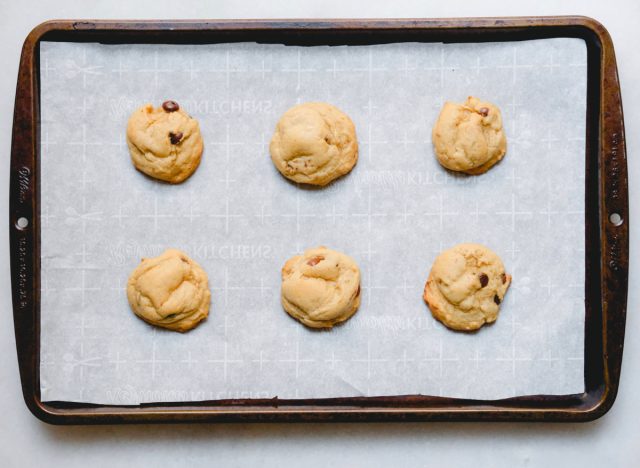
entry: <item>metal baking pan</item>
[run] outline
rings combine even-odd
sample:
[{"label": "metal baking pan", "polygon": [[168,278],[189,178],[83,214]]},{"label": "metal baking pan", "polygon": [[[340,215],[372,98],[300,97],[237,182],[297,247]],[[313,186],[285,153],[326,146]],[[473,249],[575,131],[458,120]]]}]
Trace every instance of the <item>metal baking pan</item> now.
[{"label": "metal baking pan", "polygon": [[[37,26],[24,41],[18,75],[12,140],[9,217],[14,327],[24,401],[35,416],[46,422],[57,424],[88,424],[240,421],[411,421],[430,420],[453,421],[489,420],[528,421],[589,421],[604,415],[613,404],[619,384],[626,310],[628,267],[628,200],[626,154],[620,90],[612,40],[602,24],[587,17],[525,17],[519,18],[456,19],[207,21],[50,21]],[[427,396],[359,397],[320,399],[241,399],[175,403],[152,403],[135,406],[112,406],[65,402],[43,403],[40,397],[40,237],[41,233],[40,166],[39,45],[40,41],[193,44],[249,41],[295,45],[360,45],[396,42],[461,42],[514,41],[556,37],[580,38],[586,42],[588,59],[585,173],[585,304],[584,393],[565,395],[532,395],[499,400],[474,400]]]}]

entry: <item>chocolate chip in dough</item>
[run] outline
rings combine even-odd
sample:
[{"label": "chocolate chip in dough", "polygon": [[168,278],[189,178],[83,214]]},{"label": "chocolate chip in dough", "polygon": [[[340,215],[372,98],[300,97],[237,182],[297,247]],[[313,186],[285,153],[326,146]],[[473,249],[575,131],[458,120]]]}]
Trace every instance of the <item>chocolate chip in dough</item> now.
[{"label": "chocolate chip in dough", "polygon": [[183,136],[183,132],[179,132],[175,133],[171,132],[169,134],[169,139],[170,137],[171,144],[175,145],[177,144],[182,140]]},{"label": "chocolate chip in dough", "polygon": [[163,102],[162,107],[165,111],[170,113],[173,112],[178,111],[180,107],[179,106],[177,102],[170,100],[166,100],[168,101]]},{"label": "chocolate chip in dough", "polygon": [[482,116],[486,117],[488,115],[489,111],[490,110],[486,107],[481,107],[478,111]]},{"label": "chocolate chip in dough", "polygon": [[494,295],[494,301],[498,306],[499,304],[500,306],[501,300],[498,295]]},{"label": "chocolate chip in dough", "polygon": [[480,274],[479,278],[481,286],[481,288],[483,288],[488,285],[489,280],[488,276],[486,274],[482,273],[483,274]]}]

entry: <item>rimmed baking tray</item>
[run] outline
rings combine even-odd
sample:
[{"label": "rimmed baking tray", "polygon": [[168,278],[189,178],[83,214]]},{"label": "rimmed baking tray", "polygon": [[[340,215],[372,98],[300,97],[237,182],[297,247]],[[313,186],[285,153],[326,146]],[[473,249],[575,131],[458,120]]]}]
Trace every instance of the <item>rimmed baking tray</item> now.
[{"label": "rimmed baking tray", "polygon": [[[83,424],[139,422],[274,421],[488,420],[588,421],[603,415],[613,404],[617,390],[622,356],[626,307],[628,258],[628,212],[626,158],[622,109],[613,45],[607,31],[594,20],[582,17],[526,18],[415,20],[168,21],[119,21],[53,21],[37,26],[26,39],[22,53],[17,86],[12,148],[10,199],[11,262],[15,333],[24,398],[30,410],[43,421],[61,424]],[[477,400],[424,396],[356,397],[319,399],[234,399],[179,403],[148,403],[135,406],[114,406],[64,402],[42,402],[40,396],[40,260],[41,256],[39,43],[43,41],[133,43],[199,44],[233,42],[262,42],[292,45],[362,45],[396,42],[463,42],[514,41],[558,37],[581,38],[587,46],[587,108],[585,170],[585,304],[584,393],[567,395],[535,395],[496,400]]]}]

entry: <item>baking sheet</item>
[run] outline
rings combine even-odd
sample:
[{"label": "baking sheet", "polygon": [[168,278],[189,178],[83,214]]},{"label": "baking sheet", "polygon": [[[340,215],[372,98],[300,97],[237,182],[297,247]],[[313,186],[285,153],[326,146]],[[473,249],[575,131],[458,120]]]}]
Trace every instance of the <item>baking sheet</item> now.
[{"label": "baking sheet", "polygon": [[[583,392],[584,300],[584,215],[586,48],[582,39],[563,39],[472,44],[409,43],[366,46],[304,47],[249,43],[206,45],[113,45],[41,42],[41,399],[110,404],[238,398],[309,398],[418,394],[490,399],[529,394],[562,394]],[[281,177],[270,161],[267,145],[279,116],[293,104],[316,100],[330,102],[350,115],[357,127],[361,158],[351,174],[322,189],[301,188]],[[514,278],[497,322],[473,334],[451,332],[432,318],[421,296],[431,264],[439,251],[461,242],[481,242],[497,252]],[[352,320],[330,331],[308,330],[283,312],[279,303],[280,267],[290,255],[322,244],[354,256],[362,271],[362,305]],[[156,255],[170,246],[183,249],[207,270],[213,295],[210,318],[186,335],[154,328],[136,318],[129,310],[123,285],[141,257]],[[172,98],[199,120],[206,148],[201,165],[188,181],[175,187],[149,179],[132,168],[125,142],[125,126],[130,113],[145,102],[159,103]],[[504,161],[480,177],[459,176],[446,172],[435,160],[429,135],[444,100],[463,101],[469,94],[491,101],[501,107],[509,146]]]}]

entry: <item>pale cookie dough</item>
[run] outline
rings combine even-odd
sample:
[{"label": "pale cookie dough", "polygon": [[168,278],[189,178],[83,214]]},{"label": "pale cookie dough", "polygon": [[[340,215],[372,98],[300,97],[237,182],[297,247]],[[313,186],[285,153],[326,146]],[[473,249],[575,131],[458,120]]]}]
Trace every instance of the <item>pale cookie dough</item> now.
[{"label": "pale cookie dough", "polygon": [[469,331],[478,329],[486,323],[494,322],[498,318],[499,307],[511,282],[511,276],[505,273],[504,265],[499,257],[486,247],[478,244],[460,244],[443,252],[436,258],[425,286],[423,297],[435,318],[451,329]]},{"label": "pale cookie dough", "polygon": [[142,172],[152,177],[171,183],[180,183],[189,177],[196,169],[200,162],[203,149],[203,142],[198,122],[181,109],[178,104],[173,101],[165,101],[161,107],[155,108],[150,104],[144,105],[132,114],[127,125],[126,137],[132,161],[135,167]]},{"label": "pale cookie dough", "polygon": [[176,331],[184,332],[193,328],[208,316],[211,295],[208,286],[208,277],[204,270],[184,253],[175,249],[169,249],[157,257],[144,259],[132,273],[127,284],[127,297],[133,312],[139,317],[150,324]]},{"label": "pale cookie dough", "polygon": [[275,132],[271,140],[270,147],[271,158],[278,171],[287,178],[296,182],[322,186],[349,172],[357,162],[358,154],[358,146],[354,124],[348,116],[332,105],[320,102],[310,102],[295,106],[285,112],[277,124]]},{"label": "pale cookie dough", "polygon": [[307,326],[314,328],[331,328],[336,324],[347,320],[356,312],[360,304],[360,271],[355,261],[345,254],[322,247],[306,250],[302,255],[294,256],[286,262],[282,269],[282,280],[281,299],[283,307],[287,313]]},{"label": "pale cookie dough", "polygon": [[481,101],[474,97],[469,97],[464,104],[446,102],[432,130],[432,140],[437,158],[444,167],[453,170],[475,175],[484,173],[503,158],[506,152],[506,137],[503,130],[501,114],[496,106],[488,102]]}]

